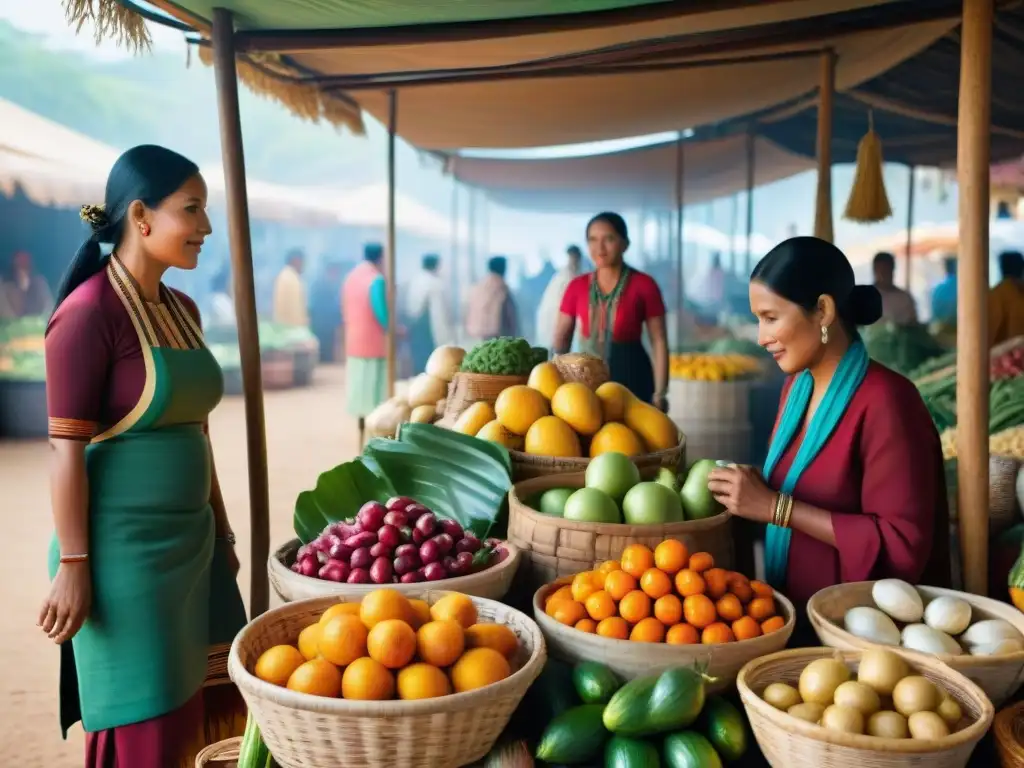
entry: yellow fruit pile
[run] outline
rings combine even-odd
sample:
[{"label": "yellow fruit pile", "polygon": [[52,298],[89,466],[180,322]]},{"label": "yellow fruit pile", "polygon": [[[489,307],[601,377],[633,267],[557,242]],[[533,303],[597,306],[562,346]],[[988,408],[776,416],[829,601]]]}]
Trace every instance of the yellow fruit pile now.
[{"label": "yellow fruit pile", "polygon": [[761,371],[759,362],[751,356],[740,354],[677,354],[670,357],[670,376],[674,378],[699,381],[728,381],[755,376]]},{"label": "yellow fruit pile", "polygon": [[312,695],[356,700],[425,699],[477,689],[503,680],[512,673],[510,661],[519,647],[515,633],[504,625],[478,622],[477,608],[468,596],[452,592],[430,606],[423,600],[410,600],[394,589],[378,589],[366,595],[360,603],[339,603],[327,609],[316,622],[301,630],[295,645],[275,645],[261,654],[253,671],[260,680]]},{"label": "yellow fruit pile", "polygon": [[607,381],[594,390],[580,382],[565,382],[554,363],[544,362],[536,366],[531,373],[527,384],[508,387],[499,394],[493,408],[486,402],[475,403],[462,413],[454,426],[455,430],[531,454],[556,457],[594,457],[607,452],[617,452],[632,456],[674,448],[679,444],[679,429],[665,414],[653,406],[638,399],[623,385]]}]

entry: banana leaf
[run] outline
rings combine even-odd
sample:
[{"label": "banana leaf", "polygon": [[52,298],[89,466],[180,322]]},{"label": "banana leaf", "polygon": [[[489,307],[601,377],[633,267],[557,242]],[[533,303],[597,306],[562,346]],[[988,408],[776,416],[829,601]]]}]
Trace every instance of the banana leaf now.
[{"label": "banana leaf", "polygon": [[296,500],[293,522],[295,533],[304,544],[317,537],[328,524],[353,517],[365,502],[375,500],[383,503],[397,494],[386,476],[376,473],[362,461],[358,459],[340,465],[321,474],[314,489],[300,493]]}]

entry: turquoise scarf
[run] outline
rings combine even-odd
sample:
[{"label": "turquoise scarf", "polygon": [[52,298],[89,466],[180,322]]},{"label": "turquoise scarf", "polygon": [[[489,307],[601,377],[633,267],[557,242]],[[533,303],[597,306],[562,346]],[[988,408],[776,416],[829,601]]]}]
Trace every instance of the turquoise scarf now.
[{"label": "turquoise scarf", "polygon": [[[780,492],[791,495],[802,474],[812,463],[826,443],[844,415],[867,370],[869,358],[863,343],[858,339],[848,349],[841,360],[822,400],[811,421],[792,465],[784,478]],[[763,469],[763,476],[767,481],[799,430],[810,402],[813,388],[811,372],[805,370],[797,376],[784,405],[781,420],[771,443]],[[769,584],[778,589],[784,588],[787,574],[789,551],[792,533],[791,529],[768,524],[765,548],[766,574]]]}]

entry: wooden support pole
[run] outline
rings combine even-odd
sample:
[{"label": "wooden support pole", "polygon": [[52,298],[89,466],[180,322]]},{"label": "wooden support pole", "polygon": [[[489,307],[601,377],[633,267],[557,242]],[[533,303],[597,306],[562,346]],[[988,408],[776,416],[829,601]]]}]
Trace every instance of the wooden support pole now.
[{"label": "wooden support pole", "polygon": [[960,243],[958,272],[957,383],[958,514],[965,589],[969,592],[982,595],[987,594],[989,514],[988,506],[989,490],[988,438],[989,406],[989,349],[986,307],[989,255],[989,192],[992,44],[995,0],[964,0],[961,38],[957,162]]},{"label": "wooden support pole", "polygon": [[909,174],[907,206],[906,231],[905,256],[905,276],[906,290],[911,291],[912,267],[912,257],[913,235],[912,230],[914,218],[915,196],[916,179],[915,166],[911,165],[908,168]]},{"label": "wooden support pole", "polygon": [[[453,288],[452,294],[455,298],[454,307],[454,327],[458,327],[461,320],[462,305],[461,300],[461,288],[463,281],[460,271],[459,234],[459,187],[457,175],[453,172],[452,176],[451,223],[451,235],[449,272]],[[449,339],[447,343],[455,343],[455,339]]]},{"label": "wooden support pole", "polygon": [[387,155],[387,249],[385,261],[385,275],[387,314],[388,323],[386,337],[387,373],[387,389],[389,398],[394,397],[397,373],[396,368],[396,334],[398,319],[396,299],[396,227],[395,216],[396,184],[395,151],[397,116],[397,92],[393,89],[388,92],[388,103],[389,109]]},{"label": "wooden support pole", "polygon": [[684,247],[684,234],[685,154],[684,139],[681,132],[677,139],[675,191],[676,223],[676,229],[675,238],[677,263],[676,332],[676,348],[681,350],[683,343],[684,327],[685,282],[683,269]]},{"label": "wooden support pole", "polygon": [[748,277],[752,270],[752,245],[754,202],[755,176],[756,166],[756,125],[750,125],[746,135],[746,169],[747,173],[746,186],[746,231],[744,268],[743,277]]},{"label": "wooden support pole", "polygon": [[248,474],[250,505],[250,617],[257,617],[269,608],[269,584],[266,564],[270,555],[269,495],[265,423],[250,228],[235,56],[233,20],[230,11],[218,8],[213,11],[212,42],[226,192],[226,203],[233,285],[246,421]]},{"label": "wooden support pole", "polygon": [[739,197],[739,193],[735,193],[731,196],[729,234],[729,272],[735,273],[737,268],[737,255],[736,242],[738,233]]},{"label": "wooden support pole", "polygon": [[822,53],[819,93],[817,137],[817,158],[818,170],[814,227],[815,236],[830,242],[834,240],[832,205],[832,130],[836,55],[831,49]]}]

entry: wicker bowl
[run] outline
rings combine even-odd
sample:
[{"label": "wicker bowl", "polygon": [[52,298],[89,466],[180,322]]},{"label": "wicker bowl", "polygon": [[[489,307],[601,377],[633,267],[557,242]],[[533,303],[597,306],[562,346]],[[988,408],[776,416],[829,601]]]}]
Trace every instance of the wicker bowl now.
[{"label": "wicker bowl", "polygon": [[498,395],[507,387],[526,384],[529,378],[525,376],[505,376],[458,372],[448,386],[443,424],[448,427],[452,426],[462,412],[476,402],[485,401],[492,405],[496,402]]},{"label": "wicker bowl", "polygon": [[[813,660],[834,655],[836,651],[824,647],[783,651],[751,660],[739,673],[737,686],[756,740],[768,763],[778,768],[916,768],[965,768],[972,752],[991,724],[994,716],[993,706],[982,690],[965,677],[934,658],[916,655],[908,660],[913,670],[940,685],[957,701],[970,721],[969,725],[945,738],[937,740],[889,739],[829,731],[817,725],[799,720],[767,704],[761,697],[764,688],[772,682],[785,682],[795,685],[803,668]],[[855,670],[859,664],[860,651],[841,652],[842,659]]]},{"label": "wicker bowl", "polygon": [[[318,697],[289,690],[259,680],[251,672],[261,652],[276,644],[293,643],[302,629],[317,620],[325,609],[340,601],[334,596],[286,604],[251,621],[234,639],[229,658],[229,674],[241,692],[269,750],[281,768],[321,768],[343,764],[348,768],[454,768],[479,760],[490,750],[527,690],[539,674],[546,660],[545,641],[536,623],[526,615],[496,601],[473,597],[481,622],[500,623],[512,629],[520,640],[520,650],[512,660],[513,674],[505,680],[474,691],[418,701],[359,701]],[[449,592],[432,590],[421,596],[432,604]]]},{"label": "wicker bowl", "polygon": [[[554,457],[535,455],[515,450],[510,450],[513,478],[515,482],[551,475],[585,471],[591,460],[587,457]],[[681,431],[679,444],[673,448],[632,457],[633,463],[642,471],[656,471],[663,466],[677,471],[686,464],[686,437]]]},{"label": "wicker bowl", "polygon": [[233,737],[208,746],[197,754],[195,762],[195,768],[237,768],[237,763],[239,756],[239,752],[242,741],[242,737]]},{"label": "wicker bowl", "polygon": [[[286,602],[331,596],[355,600],[382,586],[375,584],[352,584],[332,582],[308,577],[294,572],[289,568],[294,561],[300,544],[299,539],[293,539],[271,554],[268,560],[268,573],[270,582],[278,596]],[[424,582],[412,584],[393,584],[385,585],[401,592],[411,599],[441,588],[450,591],[455,591],[478,597],[499,600],[508,592],[520,563],[522,555],[521,549],[509,541],[502,544],[508,551],[508,557],[491,567],[477,573],[446,579],[441,582]]]},{"label": "wicker bowl", "polygon": [[[721,514],[705,519],[655,525],[607,524],[579,522],[544,514],[530,507],[526,500],[548,489],[559,487],[583,487],[585,479],[583,471],[565,474],[548,475],[515,483],[509,494],[509,513],[508,538],[523,552],[522,576],[533,590],[558,578],[591,569],[603,561],[616,558],[627,545],[634,543],[644,544],[652,548],[668,537],[682,540],[691,552],[708,551],[720,567],[732,567],[734,556],[729,515]],[[642,474],[650,475],[653,470],[642,470]]]},{"label": "wicker bowl", "polygon": [[787,623],[779,630],[753,639],[714,645],[672,645],[664,643],[639,643],[635,641],[612,639],[574,629],[559,622],[545,613],[544,604],[547,597],[561,586],[571,583],[571,578],[564,578],[535,591],[533,603],[534,616],[544,635],[550,654],[572,664],[585,660],[600,661],[626,680],[658,673],[672,667],[696,665],[707,666],[706,673],[715,681],[706,685],[709,693],[729,689],[741,669],[749,660],[784,649],[795,627],[795,609],[791,602],[779,592],[775,592],[775,601]]},{"label": "wicker bowl", "polygon": [[992,730],[994,735],[1001,768],[1024,768],[1024,702],[1020,702],[1002,709],[996,714]]},{"label": "wicker bowl", "polygon": [[[807,606],[808,617],[823,645],[842,650],[863,650],[876,645],[845,631],[842,624],[846,611],[856,606],[875,606],[870,593],[874,582],[855,582],[826,588],[813,595]],[[940,655],[927,655],[908,650],[901,650],[910,657],[937,658],[979,686],[996,706],[1000,706],[1013,695],[1024,681],[1024,651],[998,656]],[[943,595],[955,597],[970,603],[972,610],[972,622],[983,619],[1005,619],[1024,634],[1024,615],[1014,607],[996,600],[967,593],[927,586],[917,586],[918,590],[927,601]]]}]

